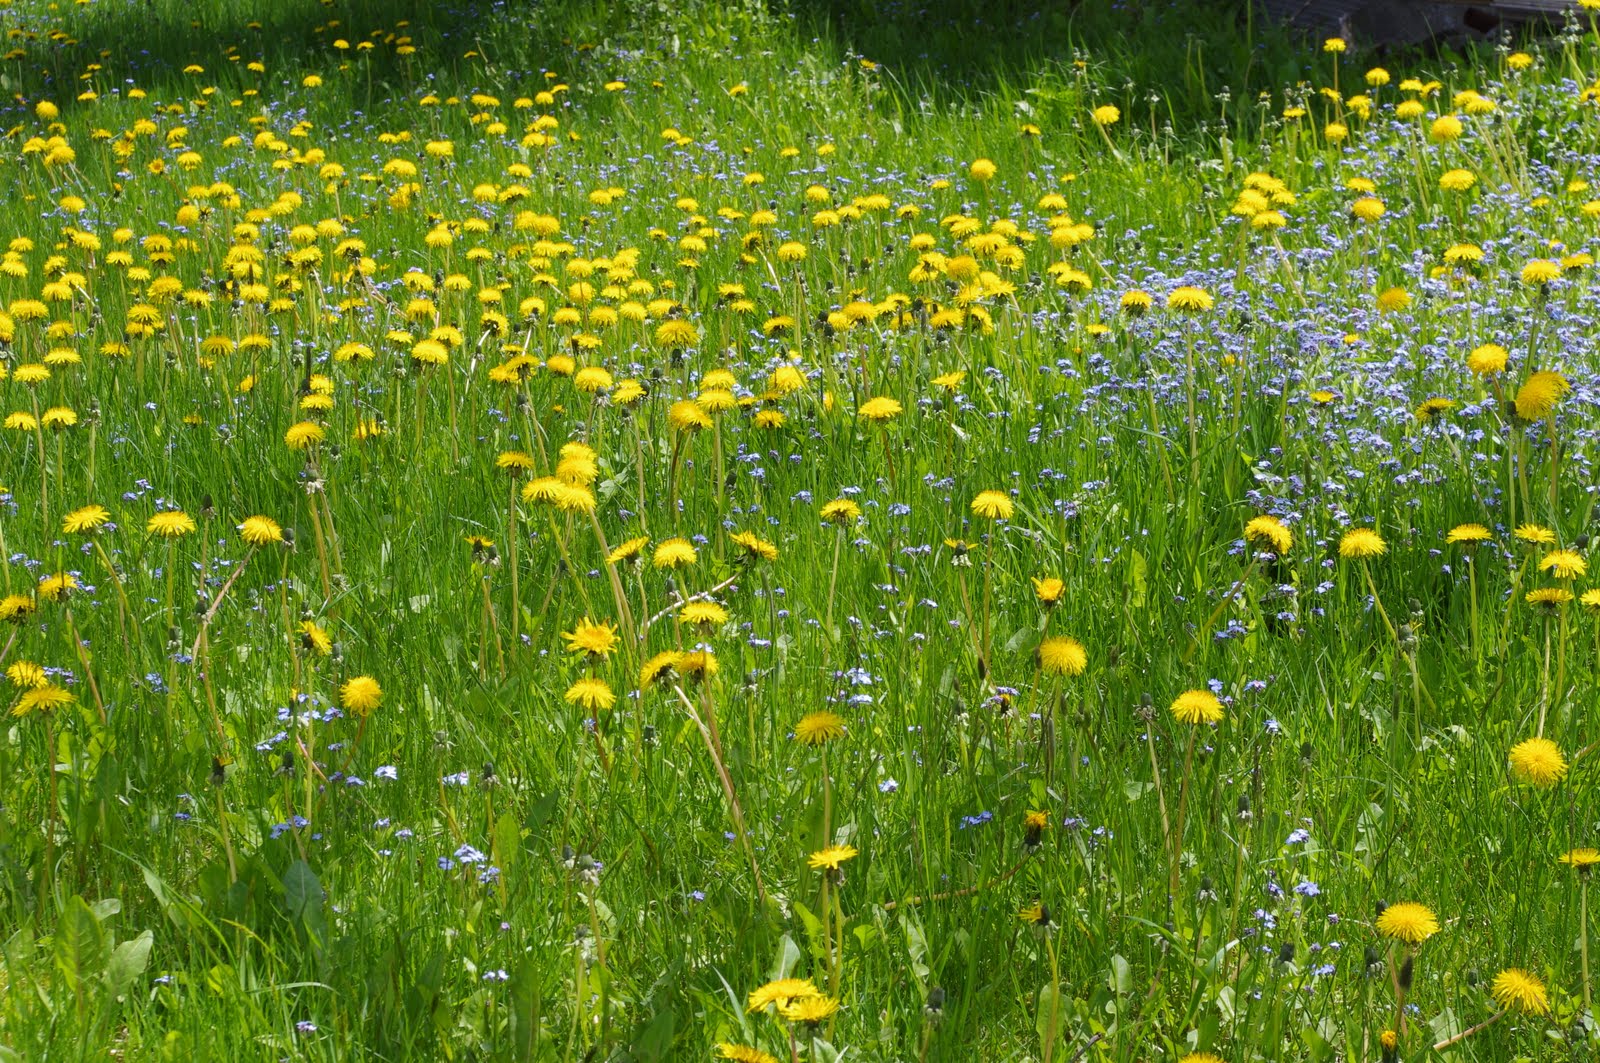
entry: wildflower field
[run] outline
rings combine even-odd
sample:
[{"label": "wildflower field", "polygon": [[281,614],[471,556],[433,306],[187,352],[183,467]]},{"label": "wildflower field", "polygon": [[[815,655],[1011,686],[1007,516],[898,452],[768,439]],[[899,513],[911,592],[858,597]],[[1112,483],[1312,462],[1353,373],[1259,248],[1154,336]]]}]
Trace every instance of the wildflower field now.
[{"label": "wildflower field", "polygon": [[911,1061],[1594,1060],[1589,882],[1600,855],[1600,568],[1592,572],[1600,448],[1600,0],[1471,50],[1372,53],[1361,40],[1295,38],[1234,3],[655,2],[0,0],[0,1060]]}]

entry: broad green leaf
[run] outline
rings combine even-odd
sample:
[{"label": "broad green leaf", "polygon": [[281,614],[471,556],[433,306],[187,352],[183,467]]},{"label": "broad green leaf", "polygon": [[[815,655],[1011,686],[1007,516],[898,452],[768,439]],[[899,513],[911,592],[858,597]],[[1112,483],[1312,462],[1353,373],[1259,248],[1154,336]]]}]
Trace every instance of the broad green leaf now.
[{"label": "broad green leaf", "polygon": [[1128,961],[1119,953],[1111,957],[1111,968],[1110,987],[1119,995],[1124,995],[1131,991],[1132,987],[1131,967]]},{"label": "broad green leaf", "polygon": [[801,950],[790,935],[784,934],[779,942],[777,955],[768,977],[769,982],[788,977],[801,956]]},{"label": "broad green leaf", "polygon": [[81,897],[75,895],[68,902],[61,914],[54,938],[54,957],[56,966],[71,990],[78,993],[89,980],[98,980],[105,972],[108,952],[106,934],[93,912]]},{"label": "broad green leaf", "polygon": [[113,997],[120,997],[126,994],[134,981],[142,975],[146,968],[153,943],[153,933],[147,929],[131,940],[123,942],[114,949],[106,968],[107,985]]}]

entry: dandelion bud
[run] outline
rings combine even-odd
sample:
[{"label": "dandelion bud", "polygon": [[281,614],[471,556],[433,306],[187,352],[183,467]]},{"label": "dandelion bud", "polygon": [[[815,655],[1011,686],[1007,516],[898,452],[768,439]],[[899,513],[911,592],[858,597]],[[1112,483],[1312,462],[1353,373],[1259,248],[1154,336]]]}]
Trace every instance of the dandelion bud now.
[{"label": "dandelion bud", "polygon": [[1414,957],[1407,956],[1401,966],[1398,976],[1398,984],[1401,991],[1406,993],[1411,988],[1414,974]]},{"label": "dandelion bud", "polygon": [[1475,986],[1481,981],[1481,975],[1477,968],[1473,967],[1466,971],[1464,976],[1466,984],[1470,987]]},{"label": "dandelion bud", "polygon": [[295,530],[291,527],[284,527],[282,530],[282,540],[286,547],[293,549],[295,542]]},{"label": "dandelion bud", "polygon": [[1590,538],[1586,533],[1577,537],[1573,542],[1573,549],[1580,552],[1586,551],[1589,544]]},{"label": "dandelion bud", "polygon": [[924,1008],[925,1013],[932,1018],[940,1016],[946,997],[946,992],[942,987],[932,986],[928,991]]},{"label": "dandelion bud", "polygon": [[1240,821],[1247,822],[1251,819],[1251,806],[1250,799],[1248,794],[1241,794],[1237,803],[1237,815]]},{"label": "dandelion bud", "polygon": [[1295,945],[1291,942],[1284,942],[1280,948],[1278,958],[1278,962],[1285,965],[1293,963],[1295,955]]},{"label": "dandelion bud", "polygon": [[1370,944],[1366,946],[1364,954],[1364,969],[1366,974],[1370,977],[1381,964],[1382,960],[1381,956],[1376,947]]},{"label": "dandelion bud", "polygon": [[1305,764],[1310,764],[1313,758],[1313,744],[1309,741],[1305,741],[1300,748],[1300,758]]}]

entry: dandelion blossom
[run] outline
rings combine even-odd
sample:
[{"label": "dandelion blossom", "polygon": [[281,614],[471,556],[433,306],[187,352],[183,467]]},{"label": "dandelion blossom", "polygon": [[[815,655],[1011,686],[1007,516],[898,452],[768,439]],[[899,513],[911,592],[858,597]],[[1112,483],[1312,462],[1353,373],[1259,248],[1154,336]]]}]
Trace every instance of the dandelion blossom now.
[{"label": "dandelion blossom", "polygon": [[1536,976],[1522,969],[1509,968],[1500,972],[1491,983],[1490,994],[1501,1008],[1535,1016],[1543,1016],[1549,1013],[1549,1003],[1545,986]]},{"label": "dandelion blossom", "polygon": [[861,405],[858,411],[858,416],[867,421],[874,423],[885,423],[897,417],[903,410],[902,404],[895,399],[881,396],[870,399]]},{"label": "dandelion blossom", "polygon": [[383,693],[381,686],[372,676],[360,675],[349,679],[340,689],[340,701],[345,708],[359,717],[365,718],[381,704]]},{"label": "dandelion blossom", "polygon": [[1468,355],[1467,364],[1470,371],[1481,378],[1505,372],[1509,355],[1508,350],[1499,344],[1490,343],[1474,348]]},{"label": "dandelion blossom", "polygon": [[95,531],[110,521],[110,513],[105,507],[98,505],[88,505],[68,513],[63,520],[63,532],[67,534],[83,534]]},{"label": "dandelion blossom", "polygon": [[590,711],[601,710],[609,710],[615,704],[616,695],[605,680],[591,676],[579,678],[569,687],[564,696],[567,702],[578,705]]},{"label": "dandelion blossom", "polygon": [[1557,541],[1555,532],[1547,527],[1530,523],[1526,523],[1515,528],[1513,532],[1514,537],[1520,541],[1532,545],[1542,545],[1547,546],[1554,545]]},{"label": "dandelion blossom", "polygon": [[239,533],[246,543],[252,546],[259,547],[284,541],[283,533],[279,524],[270,518],[258,515],[246,518],[238,527]]},{"label": "dandelion blossom", "polygon": [[1039,646],[1036,653],[1040,669],[1047,676],[1080,676],[1087,668],[1087,654],[1083,645],[1073,638],[1065,636],[1056,636],[1045,639]]},{"label": "dandelion blossom", "polygon": [[820,514],[823,520],[841,526],[853,524],[861,517],[860,507],[855,503],[847,499],[836,499],[825,504],[822,508]]},{"label": "dandelion blossom", "polygon": [[838,1011],[839,1003],[837,998],[820,995],[796,1000],[779,1007],[780,1014],[786,1021],[803,1023],[814,1026],[830,1018]]},{"label": "dandelion blossom", "polygon": [[728,614],[725,608],[713,601],[700,600],[690,602],[683,607],[679,615],[679,622],[690,626],[719,627],[727,623]]},{"label": "dandelion blossom", "polygon": [[1554,587],[1546,587],[1533,589],[1525,595],[1525,602],[1529,605],[1543,610],[1549,613],[1553,613],[1573,600],[1573,594],[1564,588]]},{"label": "dandelion blossom", "polygon": [[1512,776],[1517,780],[1542,789],[1551,787],[1565,778],[1568,770],[1567,762],[1559,747],[1551,740],[1541,737],[1534,737],[1521,742],[1511,749],[1508,759]]},{"label": "dandelion blossom", "polygon": [[640,669],[639,684],[642,689],[670,679],[682,661],[684,653],[669,650],[656,654],[644,662]]},{"label": "dandelion blossom", "polygon": [[615,565],[638,558],[643,549],[649,542],[649,536],[642,536],[627,540],[611,550],[606,559],[608,564]]},{"label": "dandelion blossom", "polygon": [[566,642],[567,652],[602,658],[607,657],[616,650],[619,642],[615,626],[592,621],[587,615],[579,621],[571,632],[562,633],[562,637]]},{"label": "dandelion blossom", "polygon": [[1179,695],[1171,704],[1170,710],[1175,719],[1184,724],[1217,723],[1223,719],[1224,711],[1222,704],[1215,695],[1206,690],[1192,689]]},{"label": "dandelion blossom", "polygon": [[757,1048],[734,1043],[722,1042],[717,1045],[718,1058],[736,1063],[779,1063],[776,1057]]},{"label": "dandelion blossom", "polygon": [[1519,389],[1513,401],[1517,416],[1527,421],[1538,420],[1552,413],[1560,401],[1570,390],[1570,384],[1561,373],[1545,370],[1532,373]]},{"label": "dandelion blossom", "polygon": [[748,559],[755,560],[775,561],[778,556],[778,549],[776,545],[748,532],[736,532],[729,535],[729,540],[741,549]]},{"label": "dandelion blossom", "polygon": [[855,847],[848,845],[833,845],[813,853],[808,858],[808,865],[815,870],[837,871],[841,868],[842,864],[859,855]]},{"label": "dandelion blossom", "polygon": [[1439,931],[1439,923],[1433,912],[1426,906],[1415,902],[1405,901],[1388,906],[1377,920],[1376,929],[1384,937],[1412,945],[1420,944]]},{"label": "dandelion blossom", "polygon": [[76,697],[70,691],[52,684],[47,684],[25,691],[11,710],[13,716],[23,717],[36,713],[51,713],[74,702]]},{"label": "dandelion blossom", "polygon": [[176,538],[196,532],[196,524],[190,516],[181,510],[169,510],[156,513],[149,518],[146,527],[147,533],[166,538]]},{"label": "dandelion blossom", "polygon": [[823,710],[807,714],[795,726],[794,731],[795,741],[805,745],[822,745],[842,737],[845,732],[845,720],[833,712]]},{"label": "dandelion blossom", "polygon": [[1064,597],[1066,588],[1064,583],[1061,579],[1054,577],[1033,577],[1032,582],[1036,599],[1043,605],[1052,607],[1060,603]]},{"label": "dandelion blossom", "polygon": [[1269,515],[1263,515],[1254,518],[1245,525],[1243,535],[1246,541],[1254,546],[1265,546],[1279,556],[1287,554],[1292,546],[1292,535],[1287,527],[1276,517]]},{"label": "dandelion blossom", "polygon": [[672,570],[694,564],[698,556],[696,549],[688,540],[680,537],[675,537],[662,541],[654,550],[652,562],[655,568]]},{"label": "dandelion blossom", "polygon": [[1340,557],[1364,559],[1383,555],[1387,549],[1386,543],[1375,530],[1363,528],[1354,528],[1343,534],[1339,546]]},{"label": "dandelion blossom", "polygon": [[1214,306],[1214,297],[1203,289],[1193,286],[1180,286],[1172,291],[1167,298],[1167,308],[1185,312],[1201,312],[1209,310]]},{"label": "dandelion blossom", "polygon": [[1488,528],[1480,524],[1474,523],[1465,523],[1454,527],[1447,533],[1446,538],[1447,543],[1465,545],[1470,547],[1489,540],[1492,536]]},{"label": "dandelion blossom", "polygon": [[809,979],[786,978],[768,982],[749,994],[747,1000],[747,1011],[758,1012],[774,1005],[783,1006],[795,1001],[821,996],[820,990]]},{"label": "dandelion blossom", "polygon": [[972,501],[970,508],[973,515],[992,520],[1009,520],[1014,514],[1014,503],[1005,493],[993,490],[986,490],[979,493]]},{"label": "dandelion blossom", "polygon": [[52,602],[60,602],[65,600],[71,592],[80,586],[78,579],[73,574],[64,572],[45,577],[40,581],[37,592],[39,598]]},{"label": "dandelion blossom", "polygon": [[1551,573],[1556,579],[1569,580],[1583,577],[1587,572],[1587,564],[1583,557],[1575,551],[1564,549],[1550,552],[1541,560],[1539,566],[1540,571]]},{"label": "dandelion blossom", "polygon": [[1583,847],[1573,849],[1558,858],[1560,862],[1575,868],[1585,875],[1595,866],[1600,864],[1600,849]]}]

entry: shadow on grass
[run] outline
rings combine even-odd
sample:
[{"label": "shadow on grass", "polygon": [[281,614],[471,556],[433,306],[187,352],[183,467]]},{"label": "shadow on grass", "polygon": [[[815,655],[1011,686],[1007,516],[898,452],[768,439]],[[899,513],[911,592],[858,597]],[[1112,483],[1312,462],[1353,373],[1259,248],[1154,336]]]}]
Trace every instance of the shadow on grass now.
[{"label": "shadow on grass", "polygon": [[[341,60],[362,63],[367,95],[351,102],[364,111],[409,93],[432,77],[454,77],[456,88],[468,88],[476,76],[473,52],[520,65],[528,82],[548,65],[567,74],[584,57],[580,44],[648,50],[669,39],[729,40],[734,51],[777,44],[779,34],[793,34],[797,48],[816,36],[844,51],[880,63],[910,102],[943,106],[1002,92],[1045,77],[1070,95],[1076,62],[1085,63],[1101,91],[1129,86],[1116,102],[1183,123],[1216,113],[1215,94],[1226,85],[1236,99],[1304,77],[1316,57],[1280,26],[1252,14],[1249,0],[725,0],[459,0],[447,4],[425,0],[284,0],[267,4],[245,0],[142,0],[46,10],[42,0],[24,0],[12,10],[27,56],[0,64],[5,95],[67,104],[89,85],[102,95],[139,86],[162,98],[215,83],[244,87],[252,80],[326,69]],[[773,36],[765,42],[726,32],[730,26],[766,26]],[[265,71],[243,69],[258,60]]]}]

